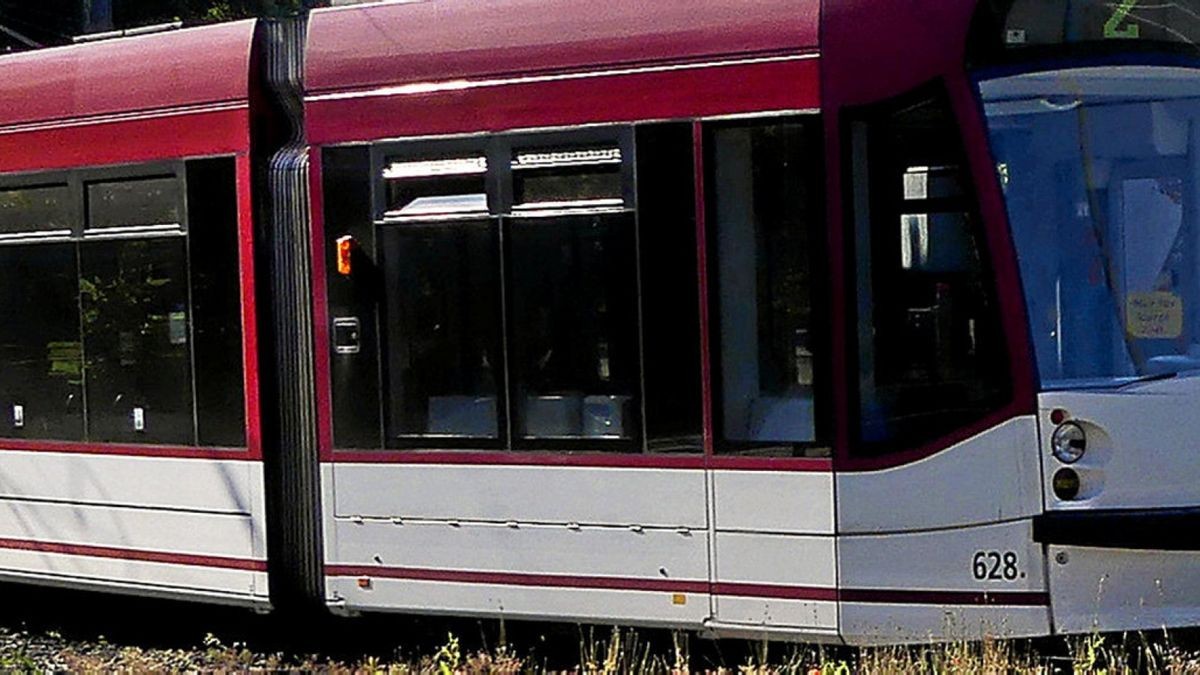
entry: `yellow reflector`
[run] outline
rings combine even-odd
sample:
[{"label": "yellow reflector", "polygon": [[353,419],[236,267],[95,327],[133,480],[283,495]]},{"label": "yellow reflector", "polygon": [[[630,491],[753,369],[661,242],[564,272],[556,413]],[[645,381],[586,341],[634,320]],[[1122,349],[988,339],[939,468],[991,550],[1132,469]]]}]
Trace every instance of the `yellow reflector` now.
[{"label": "yellow reflector", "polygon": [[337,239],[337,270],[340,275],[345,276],[349,276],[352,271],[352,257],[354,242],[354,238],[348,235]]},{"label": "yellow reflector", "polygon": [[686,595],[682,594],[674,594],[672,597],[672,601],[673,605],[686,605],[687,601]]}]

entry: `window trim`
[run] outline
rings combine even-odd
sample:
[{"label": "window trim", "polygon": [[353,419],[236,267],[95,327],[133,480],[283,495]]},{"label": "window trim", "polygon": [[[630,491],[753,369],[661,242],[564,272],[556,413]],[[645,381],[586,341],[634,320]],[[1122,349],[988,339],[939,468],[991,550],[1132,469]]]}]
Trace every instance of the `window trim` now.
[{"label": "window trim", "polygon": [[[844,319],[844,375],[842,437],[834,457],[834,470],[850,472],[876,471],[912,464],[938,454],[1013,419],[1037,415],[1036,369],[1028,327],[1024,298],[1002,190],[995,170],[980,99],[965,75],[957,74],[928,80],[896,96],[867,104],[840,107],[834,120],[838,150],[830,150],[830,161],[839,165],[837,198],[842,214],[830,227],[840,229],[843,247],[836,253],[844,260],[841,281],[845,292],[841,302]],[[985,250],[981,256],[987,268],[1009,363],[1009,398],[975,420],[949,431],[936,438],[878,455],[863,455],[855,451],[860,445],[859,391],[858,296],[854,175],[854,116],[877,109],[894,109],[898,102],[917,102],[940,96],[952,118],[963,149],[963,169],[967,179],[965,198],[980,226]]]},{"label": "window trim", "polygon": [[[707,303],[708,364],[710,400],[706,402],[711,411],[712,455],[721,458],[771,461],[790,460],[829,460],[833,455],[836,444],[836,425],[834,411],[834,381],[837,375],[834,363],[832,326],[833,316],[832,266],[826,254],[829,248],[830,234],[828,226],[828,179],[825,162],[824,117],[818,110],[803,113],[751,116],[701,121],[704,194],[697,197],[705,200],[697,206],[704,212]],[[808,442],[783,442],[732,440],[725,437],[723,408],[724,398],[721,356],[720,268],[715,196],[715,131],[753,127],[799,124],[817,145],[813,161],[803,168],[820,172],[814,181],[814,195],[819,201],[808,231],[812,253],[810,270],[812,323],[809,329],[815,349],[813,362],[814,422],[815,440]]]}]

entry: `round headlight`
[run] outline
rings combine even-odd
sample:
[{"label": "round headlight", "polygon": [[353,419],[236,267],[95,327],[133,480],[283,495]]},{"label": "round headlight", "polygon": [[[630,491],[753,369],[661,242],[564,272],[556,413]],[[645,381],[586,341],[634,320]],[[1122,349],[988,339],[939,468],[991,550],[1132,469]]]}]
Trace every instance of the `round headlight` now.
[{"label": "round headlight", "polygon": [[1052,483],[1055,496],[1059,499],[1065,501],[1070,501],[1075,499],[1079,496],[1081,489],[1081,479],[1077,472],[1070,468],[1062,468],[1054,475]]},{"label": "round headlight", "polygon": [[1072,464],[1078,461],[1085,454],[1087,446],[1086,435],[1083,428],[1075,422],[1066,422],[1055,429],[1052,438],[1052,451],[1055,457],[1060,461],[1067,464]]}]

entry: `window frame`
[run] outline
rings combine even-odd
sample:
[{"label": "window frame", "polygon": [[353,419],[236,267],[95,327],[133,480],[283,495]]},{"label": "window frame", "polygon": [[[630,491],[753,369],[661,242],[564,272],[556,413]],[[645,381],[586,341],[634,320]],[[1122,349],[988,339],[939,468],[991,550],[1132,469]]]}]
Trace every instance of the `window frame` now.
[{"label": "window frame", "polygon": [[[703,159],[704,203],[700,205],[705,214],[707,310],[708,360],[713,455],[720,457],[772,460],[785,459],[831,459],[835,451],[837,427],[834,414],[836,369],[834,363],[832,265],[827,254],[831,235],[828,225],[828,179],[826,167],[825,117],[820,111],[751,116],[701,122]],[[724,409],[725,397],[722,372],[719,237],[716,214],[715,134],[724,129],[750,129],[791,124],[801,126],[805,135],[817,144],[810,161],[804,157],[801,171],[815,171],[813,196],[818,200],[807,233],[811,252],[809,274],[811,283],[809,299],[812,319],[809,330],[813,352],[814,441],[790,442],[734,440],[727,438],[724,427]]]},{"label": "window frame", "polygon": [[[36,187],[65,186],[69,191],[70,234],[13,238],[0,237],[0,247],[17,248],[51,243],[71,245],[75,251],[78,280],[88,244],[118,241],[154,241],[166,239],[181,239],[186,261],[181,271],[186,288],[189,383],[185,395],[190,401],[191,419],[190,441],[183,443],[155,440],[93,440],[88,427],[89,405],[85,372],[81,386],[82,402],[80,408],[84,432],[83,439],[66,441],[29,437],[0,439],[0,444],[13,443],[31,447],[73,447],[127,448],[150,454],[217,453],[234,457],[255,452],[252,428],[257,423],[251,419],[248,406],[251,379],[246,359],[247,339],[243,250],[234,249],[227,252],[236,258],[239,347],[237,358],[242,388],[238,412],[243,421],[242,441],[234,446],[205,445],[201,443],[196,371],[204,365],[196,362],[192,246],[190,226],[188,163],[194,161],[222,160],[229,163],[235,183],[226,186],[233,203],[234,221],[227,224],[240,240],[243,234],[245,213],[244,192],[239,178],[244,169],[239,155],[223,154],[136,163],[0,175],[0,190]],[[175,206],[179,215],[178,222],[143,226],[115,227],[119,232],[105,232],[105,228],[89,228],[88,187],[93,184],[169,178],[176,183]],[[82,294],[76,298],[81,345],[83,340]]]},{"label": "window frame", "polygon": [[[892,97],[862,105],[843,107],[839,112],[841,204],[844,258],[846,361],[845,379],[846,415],[844,443],[837,455],[837,467],[848,470],[873,470],[905,465],[933,455],[1007,420],[1036,411],[1030,343],[1024,311],[1024,299],[1016,275],[1016,261],[998,178],[994,170],[979,102],[967,89],[970,105],[964,105],[962,82],[935,77]],[[858,202],[871,199],[869,190],[863,195],[856,187],[861,159],[857,131],[882,117],[931,101],[940,102],[953,123],[948,130],[957,142],[963,180],[963,193],[952,200],[962,204],[965,216],[976,221],[982,279],[994,309],[996,335],[1003,341],[1008,393],[991,404],[986,411],[926,439],[890,439],[884,442],[863,441],[861,364],[863,355],[860,328],[860,295],[858,236],[860,215]],[[921,203],[942,203],[946,200],[927,199]],[[1019,331],[1015,331],[1014,316],[1020,317]],[[1014,315],[1013,304],[1019,304],[1020,312]],[[988,167],[981,175],[981,163]]]}]

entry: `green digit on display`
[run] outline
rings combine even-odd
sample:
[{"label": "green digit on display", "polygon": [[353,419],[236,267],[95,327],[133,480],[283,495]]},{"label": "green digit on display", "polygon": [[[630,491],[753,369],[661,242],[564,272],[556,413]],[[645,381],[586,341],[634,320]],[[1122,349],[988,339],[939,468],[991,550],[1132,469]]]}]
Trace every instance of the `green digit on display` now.
[{"label": "green digit on display", "polygon": [[1104,39],[1136,39],[1140,37],[1140,26],[1134,22],[1125,26],[1121,25],[1128,17],[1132,10],[1136,7],[1138,0],[1121,0],[1120,4],[1115,10],[1104,26]]}]

